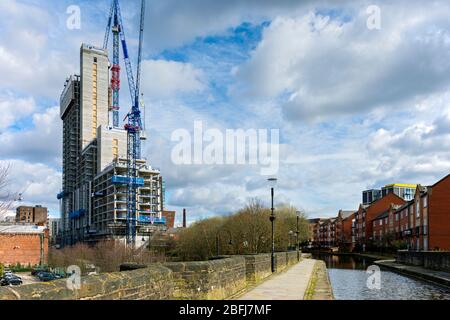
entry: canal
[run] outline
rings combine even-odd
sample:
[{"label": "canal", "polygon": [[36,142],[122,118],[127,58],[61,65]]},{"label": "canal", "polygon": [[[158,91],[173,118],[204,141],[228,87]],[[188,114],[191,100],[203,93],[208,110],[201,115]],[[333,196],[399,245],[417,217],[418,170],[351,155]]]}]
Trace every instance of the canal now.
[{"label": "canal", "polygon": [[322,260],[326,263],[335,299],[340,300],[450,300],[450,289],[448,289],[425,282],[411,278],[381,268],[379,280],[379,286],[374,286],[370,279],[368,284],[368,279],[374,274],[366,272],[367,268],[372,265],[373,260],[361,257],[349,255],[340,256],[327,254],[313,254],[313,258]]}]

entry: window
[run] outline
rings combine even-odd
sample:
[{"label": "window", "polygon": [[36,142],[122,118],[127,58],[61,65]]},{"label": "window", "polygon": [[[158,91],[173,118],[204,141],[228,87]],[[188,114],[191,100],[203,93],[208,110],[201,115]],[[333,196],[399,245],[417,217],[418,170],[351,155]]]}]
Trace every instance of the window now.
[{"label": "window", "polygon": [[428,196],[425,196],[423,199],[423,207],[426,208],[427,208],[428,204]]},{"label": "window", "polygon": [[94,63],[97,63],[97,57],[94,57]]}]

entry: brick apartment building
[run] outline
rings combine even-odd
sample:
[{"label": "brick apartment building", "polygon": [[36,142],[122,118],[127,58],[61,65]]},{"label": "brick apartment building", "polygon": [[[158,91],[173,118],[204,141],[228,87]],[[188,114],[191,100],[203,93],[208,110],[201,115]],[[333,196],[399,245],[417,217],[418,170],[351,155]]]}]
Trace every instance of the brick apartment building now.
[{"label": "brick apartment building", "polygon": [[355,240],[357,244],[366,245],[373,243],[374,239],[373,236],[373,220],[375,219],[385,212],[393,205],[397,205],[401,206],[407,202],[392,192],[382,198],[377,200],[369,205],[363,205],[361,204],[358,210],[355,214]]},{"label": "brick apartment building", "polygon": [[22,265],[33,265],[31,266],[47,263],[48,255],[48,229],[42,226],[28,225],[0,225],[0,263],[7,265],[14,265],[18,263]]},{"label": "brick apartment building", "polygon": [[443,250],[450,251],[450,174],[431,186],[425,186],[417,185],[412,199],[407,201],[393,192],[389,193],[369,204],[360,204],[358,211],[354,212],[341,210],[336,218],[310,220],[310,227],[313,232],[313,246],[332,247],[330,246],[351,247],[357,244],[362,245],[371,245],[377,247],[394,247],[401,248],[420,251],[435,250]]},{"label": "brick apartment building", "polygon": [[47,208],[40,206],[30,207],[32,206],[21,206],[16,209],[16,223],[24,223],[33,224],[41,226],[47,225],[48,213]]},{"label": "brick apartment building", "polygon": [[341,235],[339,241],[340,245],[351,250],[355,241],[354,232],[355,211],[342,211],[341,209],[340,213],[342,218],[341,219],[340,223]]},{"label": "brick apartment building", "polygon": [[399,205],[391,204],[388,209],[376,217],[372,222],[372,237],[373,241],[378,247],[383,246],[387,247],[391,245],[392,241],[396,239],[396,230],[397,225],[395,219],[396,214],[397,210],[403,206]]},{"label": "brick apartment building", "polygon": [[330,247],[341,246],[351,246],[353,237],[352,236],[352,228],[354,216],[354,211],[346,210],[339,210],[337,217],[325,219],[310,219],[310,228],[312,236],[312,242],[314,246]]}]

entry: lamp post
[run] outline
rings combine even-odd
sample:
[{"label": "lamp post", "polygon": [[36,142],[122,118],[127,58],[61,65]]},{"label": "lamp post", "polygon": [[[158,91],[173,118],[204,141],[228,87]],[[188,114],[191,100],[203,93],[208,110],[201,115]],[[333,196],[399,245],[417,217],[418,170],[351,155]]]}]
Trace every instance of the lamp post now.
[{"label": "lamp post", "polygon": [[300,261],[299,246],[299,220],[301,212],[299,211],[297,211],[296,220],[296,246],[297,256],[297,260]]},{"label": "lamp post", "polygon": [[269,178],[268,181],[271,188],[271,214],[270,218],[271,224],[271,237],[272,241],[271,256],[271,269],[273,274],[275,271],[275,255],[274,257],[275,249],[274,228],[275,217],[274,200],[274,189],[278,180],[275,178]]}]

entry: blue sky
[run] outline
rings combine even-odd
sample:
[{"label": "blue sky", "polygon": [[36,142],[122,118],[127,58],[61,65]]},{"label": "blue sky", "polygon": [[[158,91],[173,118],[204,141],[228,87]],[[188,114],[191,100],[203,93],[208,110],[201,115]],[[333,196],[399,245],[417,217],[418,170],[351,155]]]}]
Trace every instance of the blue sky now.
[{"label": "blue sky", "polygon": [[[277,202],[295,205],[312,217],[335,215],[339,209],[357,209],[363,189],[395,182],[431,184],[450,172],[450,101],[449,97],[450,63],[449,4],[445,1],[431,1],[425,5],[422,1],[340,1],[265,1],[151,0],[147,5],[142,91],[145,97],[147,130],[150,138],[143,151],[153,166],[161,169],[166,181],[170,209],[188,208],[191,221],[217,214],[227,214],[243,206],[252,196],[267,200],[267,185],[257,166],[227,165],[176,166],[169,158],[174,144],[170,135],[177,129],[193,130],[194,121],[202,121],[207,128],[230,129],[280,129],[280,169],[278,173]],[[61,122],[59,118],[59,98],[66,76],[79,72],[79,48],[82,42],[102,45],[110,0],[74,1],[1,0],[0,7],[0,109],[3,116],[0,120],[0,163],[11,165],[10,188],[13,193],[27,188],[25,202],[49,206],[52,215],[58,216],[59,206],[55,196],[61,188]],[[139,0],[121,1],[127,38],[132,56],[136,53]],[[78,4],[81,11],[81,30],[70,30],[66,27],[67,7]],[[368,5],[376,5],[380,7],[381,27],[378,31],[367,28]],[[129,100],[128,87],[123,85],[121,93],[122,112],[126,111]]]}]

